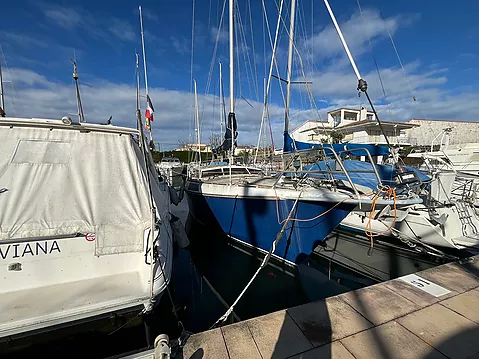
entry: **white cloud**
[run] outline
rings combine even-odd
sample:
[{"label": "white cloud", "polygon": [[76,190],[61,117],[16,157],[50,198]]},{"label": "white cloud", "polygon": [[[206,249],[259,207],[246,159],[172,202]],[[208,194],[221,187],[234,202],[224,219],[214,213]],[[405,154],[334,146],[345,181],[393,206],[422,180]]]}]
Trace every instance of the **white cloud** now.
[{"label": "white cloud", "polygon": [[45,17],[55,25],[67,30],[71,30],[79,28],[95,38],[100,38],[106,41],[110,40],[111,35],[121,40],[128,41],[133,41],[136,37],[136,33],[128,21],[123,20],[110,16],[95,14],[80,8],[66,7],[58,5],[42,4],[41,5]]},{"label": "white cloud", "polygon": [[66,29],[72,29],[81,24],[82,22],[82,15],[73,9],[59,6],[56,6],[51,8],[46,8],[44,11],[45,16],[51,20],[55,22],[56,25],[62,27]]},{"label": "white cloud", "polygon": [[[411,75],[410,81],[416,93],[418,104],[413,102],[404,82],[397,82],[396,91],[391,91],[391,96],[394,100],[389,107],[390,113],[384,104],[376,106],[383,120],[408,120],[414,117],[423,117],[422,110],[427,118],[475,120],[475,116],[479,111],[479,94],[473,93],[455,94],[438,89],[437,84],[445,81],[444,72]],[[67,115],[74,116],[76,112],[76,105],[74,85],[49,80],[40,74],[29,70],[15,68],[5,75],[5,81],[14,80],[16,92],[12,93],[12,86],[7,83],[5,87],[7,114],[13,116],[58,118]],[[81,93],[87,122],[104,123],[112,115],[114,125],[135,127],[135,89],[133,85],[116,84],[100,79],[94,79],[87,85],[81,84]],[[155,107],[154,139],[166,149],[174,148],[180,140],[193,139],[192,104],[192,95],[183,91],[176,91],[160,88],[154,88],[149,91]],[[262,109],[262,103],[251,101],[253,108],[240,98],[236,103],[236,108],[239,130],[238,144],[256,144]],[[210,95],[199,95],[202,141],[207,142],[210,135],[219,131],[218,99]],[[324,119],[326,111],[340,106],[357,107],[366,102],[364,96],[358,98],[355,90],[355,80],[352,76],[350,93],[345,89],[340,89],[328,98],[328,107],[320,110]],[[282,106],[273,104],[269,107],[276,147],[281,146],[284,111]],[[316,118],[315,111],[296,108],[291,109],[291,129],[307,119]],[[398,81],[402,70],[392,67],[388,78],[392,81]],[[371,79],[370,86],[373,99],[378,90],[373,88],[375,82]],[[408,69],[417,68],[418,64],[410,64]],[[144,110],[144,97],[141,104]]]},{"label": "white cloud", "polygon": [[[16,68],[12,68],[5,80],[14,82],[16,90],[14,94],[11,86],[6,85],[6,111],[9,116],[14,116],[58,119],[65,115],[76,116],[76,101],[74,85],[51,81],[34,71]],[[103,123],[112,115],[114,125],[136,127],[135,109],[136,103],[136,91],[134,86],[122,84],[116,84],[100,79],[90,81],[89,85],[80,84],[80,88],[85,117],[88,122]],[[193,111],[191,94],[181,91],[176,91],[160,88],[152,88],[149,92],[155,108],[155,121],[153,125],[155,142],[159,142],[167,148],[175,148],[180,140],[188,138],[193,134],[192,117]],[[259,127],[262,104],[252,101],[253,109],[244,101],[238,99],[236,107],[240,133],[238,140],[240,144],[255,144]],[[213,103],[218,104],[218,99],[210,95],[199,95],[201,118],[202,141],[206,143],[213,130],[219,132],[218,108],[213,109]],[[283,112],[280,107],[273,106],[270,110],[275,117]],[[144,110],[144,97],[141,104]]]},{"label": "white cloud", "polygon": [[213,42],[216,42],[218,38],[219,43],[220,42],[225,43],[229,41],[229,34],[227,30],[223,28],[221,28],[221,29],[215,26],[212,26],[210,30],[210,37]]},{"label": "white cloud", "polygon": [[182,37],[181,38],[179,37],[171,36],[170,40],[171,38],[172,45],[177,52],[182,55],[188,54],[190,51],[190,46],[191,46],[188,40]]},{"label": "white cloud", "polygon": [[159,22],[159,18],[157,14],[150,9],[143,8],[142,11],[142,15],[143,13],[144,18],[158,23]]},{"label": "white cloud", "polygon": [[129,41],[133,41],[135,40],[137,35],[133,28],[128,22],[114,18],[113,17],[110,21],[110,25],[108,26],[108,30],[119,39]]},{"label": "white cloud", "polygon": [[[401,16],[383,18],[378,10],[370,9],[365,9],[362,13],[356,12],[347,21],[338,23],[354,57],[358,57],[369,48],[369,39],[373,42],[380,39],[388,37],[388,29],[393,36],[400,26],[407,26],[417,19],[419,15]],[[322,59],[333,58],[339,56],[343,57],[344,51],[338,35],[332,24],[325,27],[308,39],[300,46],[303,50],[312,51],[316,59]]]}]

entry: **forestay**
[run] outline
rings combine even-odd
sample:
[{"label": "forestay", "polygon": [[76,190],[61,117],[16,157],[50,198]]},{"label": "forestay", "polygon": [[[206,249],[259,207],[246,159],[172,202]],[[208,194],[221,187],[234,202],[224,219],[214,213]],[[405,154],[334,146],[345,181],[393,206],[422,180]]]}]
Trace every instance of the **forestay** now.
[{"label": "forestay", "polygon": [[96,233],[96,255],[141,251],[143,247],[144,231],[149,228],[150,220],[148,189],[144,169],[144,160],[137,144],[130,133],[110,133],[99,131],[81,131],[77,129],[0,126],[0,189],[4,189],[0,194],[0,240],[66,235],[78,233]]}]

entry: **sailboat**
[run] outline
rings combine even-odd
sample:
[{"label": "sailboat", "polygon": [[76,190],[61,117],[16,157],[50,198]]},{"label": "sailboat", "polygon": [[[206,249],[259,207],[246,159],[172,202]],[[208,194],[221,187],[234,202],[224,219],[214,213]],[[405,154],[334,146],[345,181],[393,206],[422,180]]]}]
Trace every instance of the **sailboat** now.
[{"label": "sailboat", "polygon": [[[295,174],[290,169],[292,162],[280,173],[275,176],[265,176],[259,168],[235,165],[230,162],[226,165],[207,167],[196,167],[195,171],[190,172],[185,187],[191,214],[195,219],[211,228],[218,228],[233,240],[253,250],[265,253],[271,250],[276,258],[293,265],[302,262],[352,210],[369,211],[373,205],[378,208],[393,204],[399,207],[407,204],[422,202],[418,197],[393,198],[379,194],[360,194],[344,168],[341,169],[346,177],[347,181],[337,181],[329,177],[312,183],[308,174]],[[229,25],[230,105],[225,140],[221,146],[230,152],[230,158],[236,142],[237,126],[235,111],[234,82],[234,0],[229,0]],[[336,151],[331,147],[325,149],[337,157]],[[291,3],[293,11],[295,1]]]}]

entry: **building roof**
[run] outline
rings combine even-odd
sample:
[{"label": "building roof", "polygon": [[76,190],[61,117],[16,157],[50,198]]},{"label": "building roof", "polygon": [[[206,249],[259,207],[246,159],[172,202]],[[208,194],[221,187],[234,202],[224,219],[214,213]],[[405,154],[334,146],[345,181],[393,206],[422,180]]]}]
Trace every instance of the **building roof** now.
[{"label": "building roof", "polygon": [[[345,125],[343,126],[338,126],[337,128],[339,129],[350,128],[358,126],[368,127],[373,126],[377,126],[378,122],[374,120],[369,120],[365,119],[367,120],[362,120],[353,122]],[[381,124],[386,125],[391,125],[400,127],[404,129],[409,128],[415,127],[419,127],[421,125],[408,122],[403,122],[385,121],[381,121]]]},{"label": "building roof", "polygon": [[[349,111],[360,112],[361,110],[361,108],[354,108],[340,107],[342,108],[333,109],[335,110],[328,111],[328,115],[330,113],[337,112],[342,110]],[[366,109],[368,113],[374,113],[371,111]]]},{"label": "building roof", "polygon": [[[328,121],[326,120],[318,120],[308,119],[292,130],[292,132],[294,132],[300,129],[300,128],[308,123],[328,123]],[[301,132],[303,132],[302,130]]]},{"label": "building roof", "polygon": [[427,121],[444,122],[449,122],[466,123],[473,123],[478,121],[470,121],[460,120],[450,119],[446,120],[442,119],[428,119],[414,118],[409,121],[409,122],[414,121]]},{"label": "building roof", "polygon": [[[328,126],[311,128],[300,132],[304,132],[314,130],[340,130],[338,131],[344,130],[348,130],[357,127],[363,127],[363,128],[375,126],[379,127],[377,121],[373,120],[369,120],[365,119],[367,120],[356,121],[342,126],[338,126],[333,128]],[[415,127],[419,127],[421,125],[408,122],[381,121],[382,125],[392,126],[390,125],[396,126],[401,129],[407,129]]]}]

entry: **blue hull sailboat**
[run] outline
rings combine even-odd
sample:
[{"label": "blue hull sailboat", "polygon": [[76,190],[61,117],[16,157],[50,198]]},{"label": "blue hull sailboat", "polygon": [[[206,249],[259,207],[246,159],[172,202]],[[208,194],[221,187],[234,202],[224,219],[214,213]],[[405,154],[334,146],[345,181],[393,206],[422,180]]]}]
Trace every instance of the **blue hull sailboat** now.
[{"label": "blue hull sailboat", "polygon": [[[380,208],[394,204],[398,206],[421,202],[420,198],[399,197],[395,200],[375,194],[361,194],[355,186],[345,169],[341,168],[346,180],[338,180],[330,176],[318,179],[300,171],[288,170],[293,161],[284,167],[286,170],[274,176],[266,176],[260,169],[253,167],[233,165],[232,156],[236,142],[236,120],[234,110],[234,93],[233,18],[234,0],[230,0],[230,111],[228,117],[225,141],[219,148],[230,153],[229,164],[216,166],[197,166],[191,169],[185,187],[191,214],[195,219],[212,229],[217,228],[234,240],[239,242],[257,252],[269,252],[278,258],[292,264],[299,263],[317,247],[338,225],[352,210],[370,211],[371,207]],[[289,93],[291,73],[293,26],[291,26],[287,84]],[[334,148],[323,144],[319,150],[339,158]],[[285,134],[289,120],[289,101],[287,96],[285,120]],[[295,13],[295,0],[293,0],[291,14]],[[290,21],[294,24],[294,15]]]}]

